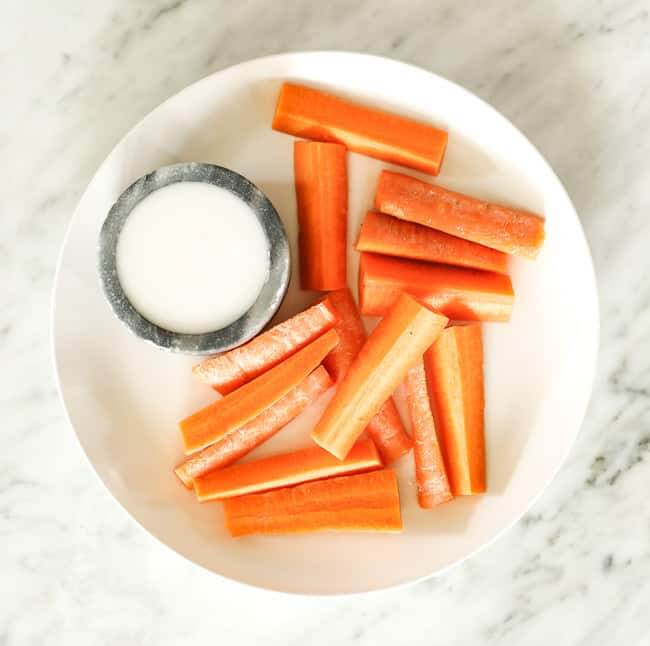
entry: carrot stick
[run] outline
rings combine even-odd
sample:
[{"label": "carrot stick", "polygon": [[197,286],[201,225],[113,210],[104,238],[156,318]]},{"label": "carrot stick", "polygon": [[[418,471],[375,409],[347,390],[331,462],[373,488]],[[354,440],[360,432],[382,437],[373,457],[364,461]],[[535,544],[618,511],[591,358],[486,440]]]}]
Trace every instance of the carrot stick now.
[{"label": "carrot stick", "polygon": [[361,253],[359,269],[359,286],[360,308],[362,314],[369,316],[383,316],[404,290],[433,309],[454,320],[508,321],[510,317],[514,300],[514,295],[510,278],[506,275],[465,268],[447,266],[366,253]]},{"label": "carrot stick", "polygon": [[335,325],[337,321],[337,314],[327,300],[324,300],[268,330],[244,345],[223,354],[207,359],[193,368],[193,373],[224,396],[276,365],[310,343]]},{"label": "carrot stick", "polygon": [[224,469],[218,469],[194,479],[194,488],[197,498],[201,502],[223,499],[276,489],[315,480],[381,468],[382,464],[373,440],[367,439],[358,442],[351,450],[345,460],[340,461],[322,448],[315,446],[246,463],[233,465]]},{"label": "carrot stick", "polygon": [[355,302],[350,290],[347,288],[331,292],[327,296],[327,300],[335,312],[338,319],[335,328],[339,336],[339,343],[325,359],[323,364],[336,384],[344,377],[366,340],[367,336]]},{"label": "carrot stick", "polygon": [[294,168],[299,234],[301,285],[302,289],[325,291],[339,289],[347,285],[347,234],[348,200],[346,150],[341,144],[299,141],[294,143]]},{"label": "carrot stick", "polygon": [[503,252],[532,259],[536,257],[544,241],[544,219],[538,215],[524,210],[493,204],[425,182],[409,176],[385,170],[381,172],[375,199],[375,208],[384,213],[445,232]]},{"label": "carrot stick", "polygon": [[393,397],[389,397],[371,419],[365,430],[375,443],[384,464],[388,466],[407,453],[412,448],[412,442],[404,427]]},{"label": "carrot stick", "polygon": [[422,355],[425,350],[435,339],[447,323],[447,318],[432,311],[406,294],[402,294],[388,313],[371,334],[352,364],[313,432],[312,437],[318,444],[340,459],[344,458],[356,440],[382,405],[402,381],[407,372]]},{"label": "carrot stick", "polygon": [[[349,289],[347,288],[332,292],[327,297],[339,316],[339,322],[335,327],[340,339],[339,343],[325,359],[323,364],[337,383],[343,378],[366,341],[366,333],[355,302]],[[369,423],[366,430],[375,443],[382,458],[383,463],[387,465],[392,463],[408,451],[411,447],[412,443],[405,431],[393,398],[389,397]]]},{"label": "carrot stick", "polygon": [[312,482],[268,492],[226,499],[224,505],[226,526],[231,535],[236,537],[250,534],[297,533],[329,530],[375,532],[400,532],[402,527],[397,480],[394,471],[385,469],[356,475],[344,476]]},{"label": "carrot stick", "polygon": [[278,365],[214,403],[206,407],[180,422],[180,428],[183,438],[186,455],[195,452],[215,442],[253,419],[280,399],[299,384],[307,375],[317,368],[323,359],[338,342],[338,335],[333,329],[329,331]]},{"label": "carrot stick", "polygon": [[353,103],[315,89],[293,84],[285,83],[281,89],[273,122],[273,129],[300,137],[319,141],[338,142],[343,144],[350,150],[379,159],[437,175],[443,160],[448,138],[447,133],[424,123]]},{"label": "carrot stick", "polygon": [[305,378],[301,383],[279,400],[245,425],[229,433],[221,439],[192,456],[176,467],[175,473],[187,488],[192,488],[194,479],[214,469],[230,465],[270,438],[295,418],[330,387],[334,384],[326,369],[322,365]]},{"label": "carrot stick", "polygon": [[427,388],[427,384],[424,366],[421,360],[407,373],[406,382],[407,402],[412,425],[412,430],[414,441],[414,454],[417,494],[419,505],[423,508],[432,508],[453,498],[451,493],[439,444]]},{"label": "carrot stick", "polygon": [[502,252],[417,224],[403,220],[378,212],[369,211],[363,221],[356,246],[357,250],[407,258],[493,271],[500,273],[507,273],[507,256]]},{"label": "carrot stick", "polygon": [[444,330],[430,349],[425,353],[424,360],[435,420],[452,493],[456,495],[468,495],[485,492],[486,488],[484,430],[483,350],[480,324],[453,326]]}]

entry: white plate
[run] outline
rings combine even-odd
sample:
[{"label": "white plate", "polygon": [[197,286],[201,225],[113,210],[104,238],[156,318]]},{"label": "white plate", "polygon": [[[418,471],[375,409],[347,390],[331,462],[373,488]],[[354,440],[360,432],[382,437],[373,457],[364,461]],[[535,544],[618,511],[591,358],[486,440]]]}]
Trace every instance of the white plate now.
[{"label": "white plate", "polygon": [[[556,176],[533,146],[505,118],[467,91],[429,72],[386,59],[348,53],[299,53],[254,60],[219,72],[187,88],[154,110],[115,147],[88,187],[73,218],[61,256],[54,296],[53,335],[60,390],[72,426],[96,472],[120,504],[149,532],[182,555],[220,575],[265,588],[296,593],[347,593],[379,589],[431,575],[467,557],[514,523],[528,509],[559,468],[580,428],[590,394],[597,350],[598,318],[596,290],[590,255],[572,204]],[[458,500],[430,512],[419,509],[415,500],[411,454],[398,465],[405,532],[401,535],[322,534],[308,536],[229,538],[224,530],[220,504],[199,505],[178,483],[171,469],[182,457],[177,421],[216,396],[190,375],[194,358],[173,355],[137,340],[114,318],[101,293],[97,271],[97,241],[101,224],[114,199],[137,177],[164,164],[193,160],[223,164],[249,177],[267,193],[281,215],[291,239],[294,262],[293,281],[280,315],[285,317],[308,304],[313,296],[297,288],[296,224],[292,165],[293,138],[270,130],[279,85],[291,78],[440,126],[450,131],[448,152],[439,181],[446,186],[546,214],[548,238],[537,262],[514,260],[510,266],[517,298],[511,323],[485,325],[487,406],[486,417],[489,494]],[[360,220],[369,206],[382,163],[353,153],[349,156],[350,241],[356,234]],[[312,408],[253,455],[259,455],[309,443],[308,434],[319,412]],[[356,285],[356,253],[350,252],[349,283]]]}]

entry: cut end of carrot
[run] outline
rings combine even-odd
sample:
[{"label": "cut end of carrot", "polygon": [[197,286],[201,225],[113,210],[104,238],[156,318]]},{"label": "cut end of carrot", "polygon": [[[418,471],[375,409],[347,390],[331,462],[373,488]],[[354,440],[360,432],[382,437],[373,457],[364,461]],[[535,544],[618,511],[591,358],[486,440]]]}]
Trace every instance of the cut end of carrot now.
[{"label": "cut end of carrot", "polygon": [[225,353],[205,360],[199,364],[193,365],[192,370],[194,376],[204,383],[209,385],[218,392],[223,395],[227,394],[247,382],[246,374],[229,355],[229,353]]},{"label": "cut end of carrot", "polygon": [[247,424],[238,428],[213,444],[188,458],[174,470],[185,487],[192,488],[193,479],[215,469],[229,466],[271,437],[295,418],[322,394],[332,386],[333,382],[324,367],[320,366],[309,375],[294,389]]},{"label": "cut end of carrot", "polygon": [[177,476],[185,488],[189,489],[193,489],[193,479],[188,473],[185,467],[185,463],[180,463],[174,470],[175,475]]},{"label": "cut end of carrot", "polygon": [[321,448],[328,452],[339,460],[343,461],[350,449],[346,446],[332,446],[328,443],[326,438],[322,438],[320,434],[315,434],[313,431],[310,438]]}]

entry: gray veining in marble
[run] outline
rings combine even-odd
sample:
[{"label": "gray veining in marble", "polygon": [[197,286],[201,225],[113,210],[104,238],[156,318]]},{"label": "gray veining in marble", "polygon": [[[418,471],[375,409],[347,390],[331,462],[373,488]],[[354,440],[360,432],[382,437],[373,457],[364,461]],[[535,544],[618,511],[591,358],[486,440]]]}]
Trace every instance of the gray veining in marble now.
[{"label": "gray veining in marble", "polygon": [[[3,178],[0,203],[0,372],[3,451],[0,456],[0,644],[111,644],[168,645],[214,643],[320,646],[338,643],[472,644],[582,646],[641,646],[650,643],[650,471],[650,190],[650,6],[646,0],[444,1],[216,2],[209,0],[76,2],[4,2],[0,24],[0,76],[3,80],[0,143]],[[183,561],[140,531],[95,480],[62,416],[52,376],[49,341],[49,297],[56,257],[68,220],[87,182],[116,141],[151,108],[189,83],[227,65],[264,54],[303,49],[346,49],[387,55],[428,68],[467,87],[502,111],[539,147],[565,183],[578,209],[595,257],[602,311],[601,356],[593,400],[581,435],[560,474],[530,512],[509,534],[445,576],[403,589],[359,598],[321,600],[272,596],[225,583]]]}]

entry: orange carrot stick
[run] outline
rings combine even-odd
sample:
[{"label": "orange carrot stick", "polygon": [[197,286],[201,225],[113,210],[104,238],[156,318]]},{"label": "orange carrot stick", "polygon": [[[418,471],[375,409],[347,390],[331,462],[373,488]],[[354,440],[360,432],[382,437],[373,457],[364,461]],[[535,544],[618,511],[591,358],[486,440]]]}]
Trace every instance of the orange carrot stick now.
[{"label": "orange carrot stick", "polygon": [[407,372],[422,355],[425,350],[435,339],[447,323],[447,318],[430,310],[406,294],[403,294],[372,333],[352,364],[313,432],[312,437],[318,444],[340,459],[344,458],[356,440],[382,405],[402,381]]},{"label": "orange carrot stick", "polygon": [[285,83],[281,89],[273,122],[273,129],[300,137],[319,141],[338,142],[343,144],[350,150],[379,159],[437,175],[443,160],[448,137],[446,132],[420,122],[356,104],[308,87]]},{"label": "orange carrot stick", "polygon": [[465,268],[447,266],[362,252],[359,267],[359,296],[361,313],[368,316],[383,316],[403,291],[411,294],[433,309],[454,320],[508,321],[510,317],[514,300],[514,294],[510,278],[506,275]]},{"label": "orange carrot stick", "polygon": [[499,251],[417,224],[403,220],[378,212],[369,211],[363,221],[356,246],[357,251],[371,252],[406,258],[492,271],[507,274],[507,255]]},{"label": "orange carrot stick", "polygon": [[190,457],[176,467],[175,473],[187,488],[191,488],[194,479],[214,469],[230,465],[270,438],[295,418],[322,394],[334,384],[325,367],[320,366],[291,391],[244,426],[234,430],[221,439]]},{"label": "orange carrot stick", "polygon": [[393,471],[385,469],[356,475],[344,476],[312,482],[268,492],[226,499],[224,505],[226,526],[231,535],[236,537],[250,534],[297,533],[329,530],[375,532],[400,532],[402,527],[397,479]]},{"label": "orange carrot stick", "polygon": [[339,289],[347,285],[347,234],[348,200],[346,150],[341,144],[299,141],[294,144],[294,169],[299,229],[300,267],[302,289],[325,291]]},{"label": "orange carrot stick", "polygon": [[425,353],[424,360],[435,420],[452,493],[456,495],[468,495],[485,492],[486,488],[484,432],[484,409],[483,354],[481,328],[478,324],[463,326],[453,326],[444,330],[430,349]]},{"label": "orange carrot stick", "polygon": [[[339,343],[325,359],[323,364],[337,383],[343,378],[366,341],[366,333],[356,304],[348,287],[344,289],[332,292],[327,297],[339,316],[339,321],[335,328],[339,336]],[[389,397],[369,423],[366,430],[375,443],[382,458],[383,463],[387,465],[392,463],[408,451],[411,447],[412,443],[405,431],[393,398]]]},{"label": "orange carrot stick", "polygon": [[414,441],[414,454],[417,494],[419,505],[423,508],[432,508],[453,498],[447,477],[430,403],[424,366],[421,360],[406,374],[407,403],[412,424],[412,430]]},{"label": "orange carrot stick", "polygon": [[224,437],[229,433],[249,422],[292,390],[310,373],[317,368],[323,359],[335,346],[338,341],[338,335],[333,329],[329,331],[278,365],[214,403],[206,407],[180,422],[186,455],[200,450]]},{"label": "orange carrot stick", "polygon": [[246,344],[223,354],[207,359],[193,368],[194,374],[222,394],[226,395],[276,365],[313,341],[336,324],[338,315],[326,299],[264,332]]},{"label": "orange carrot stick", "polygon": [[198,501],[203,502],[228,498],[271,490],[320,479],[378,469],[383,466],[373,440],[367,439],[358,442],[351,450],[345,460],[340,461],[322,448],[315,446],[246,463],[233,465],[224,469],[218,469],[194,479],[194,488]]},{"label": "orange carrot stick", "polygon": [[389,397],[371,419],[365,430],[375,443],[384,464],[388,466],[407,453],[412,448],[412,442],[404,427],[393,397]]},{"label": "orange carrot stick", "polygon": [[335,328],[339,336],[339,343],[325,359],[323,364],[336,384],[344,377],[366,340],[367,335],[350,289],[347,288],[330,292],[326,299],[336,313],[338,319]]},{"label": "orange carrot stick", "polygon": [[538,215],[519,209],[493,204],[425,182],[409,176],[385,170],[381,172],[375,199],[375,208],[384,213],[445,232],[503,252],[532,259],[536,257],[544,241],[544,219]]}]

